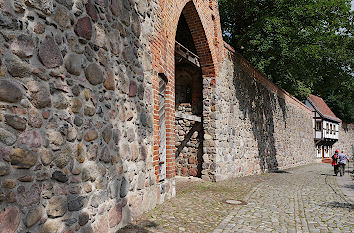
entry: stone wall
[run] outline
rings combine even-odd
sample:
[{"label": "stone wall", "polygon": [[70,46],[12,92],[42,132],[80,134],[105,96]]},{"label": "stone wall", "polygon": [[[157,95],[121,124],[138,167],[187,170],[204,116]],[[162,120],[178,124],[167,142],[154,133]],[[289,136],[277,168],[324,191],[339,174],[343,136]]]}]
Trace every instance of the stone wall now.
[{"label": "stone wall", "polygon": [[341,123],[339,127],[339,139],[333,146],[333,148],[340,151],[344,150],[344,152],[348,155],[349,155],[352,160],[354,159],[354,126],[353,124],[349,124]]},{"label": "stone wall", "polygon": [[203,148],[203,134],[204,136],[201,119],[199,116],[199,120],[192,119],[196,117],[192,115],[192,108],[190,104],[183,104],[178,107],[177,111],[182,116],[176,116],[176,171],[177,175],[184,176],[188,176],[201,177],[202,162]]},{"label": "stone wall", "polygon": [[312,118],[311,111],[304,105],[281,89],[272,84],[243,58],[231,51],[227,51],[229,58],[225,58],[220,76],[216,81],[215,107],[216,119],[216,135],[217,151],[215,161],[215,167],[216,181],[236,176],[248,175],[266,171],[275,171],[312,162],[315,157],[315,152],[313,140]]},{"label": "stone wall", "polygon": [[1,0],[0,5],[0,123],[0,176],[1,180],[0,201],[0,232],[114,232],[129,222],[131,218],[174,195],[173,178],[158,184],[153,161],[153,105],[150,39],[160,12],[158,1],[100,0]]}]

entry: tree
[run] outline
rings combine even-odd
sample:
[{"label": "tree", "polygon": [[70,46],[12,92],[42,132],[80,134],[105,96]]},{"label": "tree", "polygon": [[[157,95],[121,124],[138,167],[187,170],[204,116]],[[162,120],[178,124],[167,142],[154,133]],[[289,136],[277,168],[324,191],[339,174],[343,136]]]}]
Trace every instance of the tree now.
[{"label": "tree", "polygon": [[353,66],[354,62],[353,13],[350,9],[350,0],[296,0],[292,1],[286,0],[219,0],[219,7],[224,38],[237,51],[247,59],[276,84],[301,100],[305,100],[310,93],[321,96],[331,108],[339,118],[347,122],[354,122],[354,73]]}]

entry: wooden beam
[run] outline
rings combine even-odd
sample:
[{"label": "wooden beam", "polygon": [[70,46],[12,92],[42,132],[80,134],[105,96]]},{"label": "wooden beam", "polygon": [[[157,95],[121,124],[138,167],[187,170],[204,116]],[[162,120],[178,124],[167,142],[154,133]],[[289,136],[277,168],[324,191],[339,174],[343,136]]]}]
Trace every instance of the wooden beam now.
[{"label": "wooden beam", "polygon": [[175,52],[183,58],[190,62],[191,63],[198,67],[200,67],[200,60],[198,56],[189,50],[181,44],[180,43],[176,41],[175,48]]}]

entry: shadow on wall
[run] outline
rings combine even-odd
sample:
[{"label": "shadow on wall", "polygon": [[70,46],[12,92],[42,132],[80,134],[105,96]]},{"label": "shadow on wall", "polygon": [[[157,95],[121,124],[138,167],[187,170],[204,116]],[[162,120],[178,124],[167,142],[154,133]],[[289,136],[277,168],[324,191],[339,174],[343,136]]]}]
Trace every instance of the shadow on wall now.
[{"label": "shadow on wall", "polygon": [[234,63],[234,74],[233,83],[236,97],[239,103],[239,109],[242,113],[244,119],[249,119],[254,137],[256,139],[258,147],[258,156],[260,168],[262,172],[267,171],[278,171],[277,151],[275,143],[274,131],[275,133],[274,117],[277,106],[278,103],[282,112],[283,120],[286,126],[287,113],[285,100],[270,91],[239,67],[238,65]]}]

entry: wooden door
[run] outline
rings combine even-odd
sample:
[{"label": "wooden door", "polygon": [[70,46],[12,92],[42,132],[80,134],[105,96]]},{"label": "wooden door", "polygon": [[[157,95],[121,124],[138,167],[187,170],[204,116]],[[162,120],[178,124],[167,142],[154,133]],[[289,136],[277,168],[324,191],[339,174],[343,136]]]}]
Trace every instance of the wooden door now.
[{"label": "wooden door", "polygon": [[163,76],[159,75],[159,181],[166,179],[166,132],[165,113],[165,96],[166,84],[165,80]]}]

